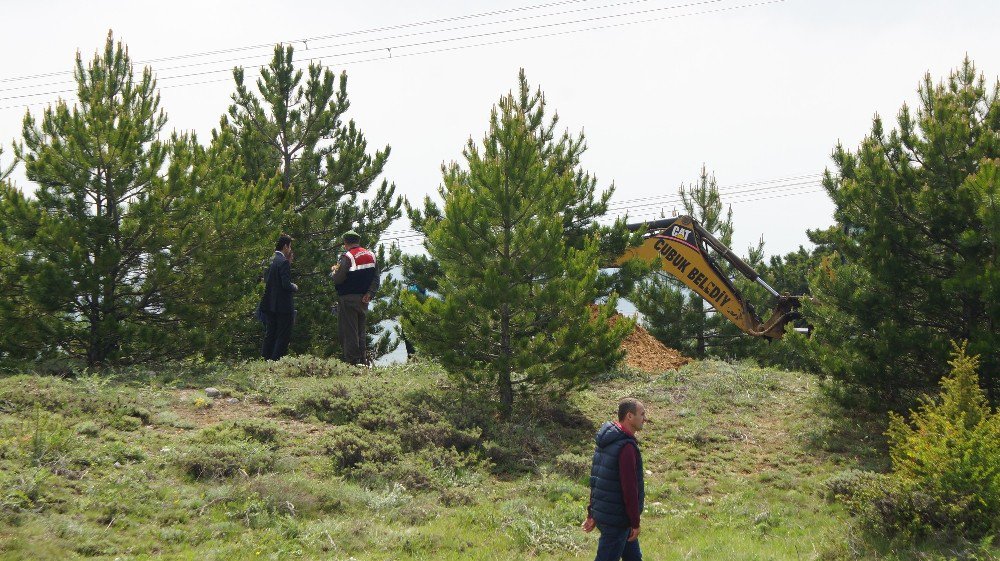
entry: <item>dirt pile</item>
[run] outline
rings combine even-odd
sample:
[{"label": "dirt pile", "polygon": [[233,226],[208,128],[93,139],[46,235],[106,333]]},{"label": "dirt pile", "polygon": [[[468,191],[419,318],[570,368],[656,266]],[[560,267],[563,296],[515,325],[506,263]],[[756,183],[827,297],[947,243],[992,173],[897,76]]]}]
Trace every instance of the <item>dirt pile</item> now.
[{"label": "dirt pile", "polygon": [[654,337],[640,325],[636,325],[635,330],[623,341],[622,346],[626,353],[625,362],[629,367],[648,372],[660,372],[678,368],[691,361],[691,359],[683,356],[679,352],[664,345]]}]

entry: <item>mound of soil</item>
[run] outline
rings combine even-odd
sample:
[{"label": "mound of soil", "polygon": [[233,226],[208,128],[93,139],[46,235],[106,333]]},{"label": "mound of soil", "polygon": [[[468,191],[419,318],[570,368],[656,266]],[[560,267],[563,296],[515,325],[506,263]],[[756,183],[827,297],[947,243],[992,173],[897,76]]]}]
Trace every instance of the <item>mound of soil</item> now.
[{"label": "mound of soil", "polygon": [[654,337],[640,325],[636,325],[635,330],[623,341],[622,346],[626,353],[625,362],[629,367],[648,372],[661,372],[678,368],[691,361],[691,359],[683,356],[677,351],[664,345]]}]

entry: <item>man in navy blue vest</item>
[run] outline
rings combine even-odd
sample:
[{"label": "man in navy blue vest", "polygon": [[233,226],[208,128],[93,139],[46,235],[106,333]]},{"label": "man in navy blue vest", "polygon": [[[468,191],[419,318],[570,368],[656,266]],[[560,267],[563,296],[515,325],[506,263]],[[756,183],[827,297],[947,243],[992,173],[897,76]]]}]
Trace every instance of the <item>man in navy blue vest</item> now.
[{"label": "man in navy blue vest", "polygon": [[641,430],[646,420],[644,404],[633,398],[627,398],[620,401],[618,409],[618,422],[605,422],[597,433],[590,480],[590,502],[586,519],[582,526],[584,532],[590,532],[596,527],[601,531],[595,561],[640,561],[642,556],[638,540],[640,529],[640,517],[644,504],[644,484],[642,459],[635,433]]},{"label": "man in navy blue vest", "polygon": [[266,274],[266,287],[260,306],[265,318],[266,331],[262,347],[262,357],[266,360],[279,360],[287,353],[295,310],[292,296],[298,289],[297,285],[291,282],[290,266],[292,254],[291,246],[293,239],[286,234],[282,234],[276,243],[276,249]]}]

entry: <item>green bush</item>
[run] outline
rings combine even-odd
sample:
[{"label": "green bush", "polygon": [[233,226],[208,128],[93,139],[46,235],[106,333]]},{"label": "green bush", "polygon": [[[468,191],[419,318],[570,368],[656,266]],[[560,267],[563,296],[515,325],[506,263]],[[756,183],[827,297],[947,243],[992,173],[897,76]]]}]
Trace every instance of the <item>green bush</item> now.
[{"label": "green bush", "polygon": [[11,473],[0,471],[0,520],[12,518],[21,512],[39,511],[44,508],[50,497],[50,487],[48,483],[52,475],[47,469],[42,468],[29,471],[23,471],[19,473]]},{"label": "green bush", "polygon": [[909,424],[899,415],[891,415],[888,437],[893,468],[888,477],[861,495],[854,503],[868,523],[888,535],[910,539],[926,537],[977,540],[1000,533],[1000,414],[991,410],[978,383],[978,357],[966,357],[965,348],[956,346],[949,375],[941,380],[942,391],[939,400],[926,399],[917,411],[912,412]]},{"label": "green bush", "polygon": [[196,479],[215,479],[239,475],[250,476],[273,471],[276,459],[274,451],[268,447],[255,442],[237,441],[230,443],[203,443],[192,445],[178,456],[178,463],[187,474]]},{"label": "green bush", "polygon": [[350,365],[334,358],[322,358],[310,355],[285,356],[273,366],[275,370],[281,377],[304,377],[325,378],[355,375],[358,371],[358,367]]},{"label": "green bush", "polygon": [[283,433],[272,423],[249,419],[221,423],[200,431],[177,457],[177,462],[185,472],[196,479],[214,479],[242,475],[247,476],[266,473],[274,470],[276,461],[276,449]]},{"label": "green bush", "polygon": [[373,462],[379,464],[391,463],[399,458],[402,452],[398,438],[394,435],[386,433],[375,433],[353,425],[338,426],[331,434],[325,437],[322,443],[325,453],[331,457],[335,469],[340,472],[349,472],[358,465],[365,462]]},{"label": "green bush", "polygon": [[293,516],[315,516],[343,511],[348,505],[348,500],[340,490],[341,485],[325,485],[297,474],[272,474],[251,480],[248,484],[250,491],[264,501],[269,511],[276,514],[285,514]]},{"label": "green bush", "polygon": [[461,452],[466,452],[480,445],[481,430],[477,429],[459,430],[447,421],[439,420],[432,423],[424,423],[412,425],[400,433],[404,448],[408,450],[419,450],[430,447],[447,448],[453,448]]},{"label": "green bush", "polygon": [[453,449],[429,448],[404,454],[393,461],[384,462],[368,461],[358,465],[353,475],[370,487],[398,483],[408,489],[421,490],[436,490],[440,491],[457,486],[472,486],[482,481],[484,472],[487,466],[477,456],[462,454]]},{"label": "green bush", "polygon": [[82,397],[74,388],[71,382],[56,378],[47,378],[29,375],[19,375],[0,379],[0,412],[6,412],[10,413],[28,411],[36,407],[48,412],[68,411],[76,410],[80,408]]},{"label": "green bush", "polygon": [[100,432],[100,428],[98,424],[92,421],[84,421],[76,424],[74,427],[75,433],[84,436],[96,437]]},{"label": "green bush", "polygon": [[255,442],[277,447],[286,434],[275,424],[266,420],[250,419],[240,419],[220,423],[203,429],[197,438],[204,442],[225,443],[223,442],[240,441]]},{"label": "green bush", "polygon": [[135,431],[142,427],[142,420],[136,417],[125,415],[121,416],[116,416],[111,418],[108,422],[109,426],[115,429],[123,431]]},{"label": "green bush", "polygon": [[824,481],[822,488],[822,494],[829,501],[839,500],[844,501],[852,501],[859,497],[864,495],[881,486],[886,478],[884,474],[861,470],[850,469],[836,474]]},{"label": "green bush", "polygon": [[357,405],[347,388],[340,384],[324,380],[320,380],[313,383],[308,383],[298,387],[282,397],[278,406],[278,411],[282,414],[289,417],[299,419],[314,417],[319,420],[335,424],[344,424],[350,422],[357,413]]},{"label": "green bush", "polygon": [[141,448],[121,441],[116,441],[109,444],[106,449],[107,452],[113,462],[117,462],[121,464],[143,462],[146,458],[146,454]]},{"label": "green bush", "polygon": [[560,473],[576,481],[581,481],[590,476],[592,458],[580,454],[564,453],[559,455],[555,458],[554,467]]}]

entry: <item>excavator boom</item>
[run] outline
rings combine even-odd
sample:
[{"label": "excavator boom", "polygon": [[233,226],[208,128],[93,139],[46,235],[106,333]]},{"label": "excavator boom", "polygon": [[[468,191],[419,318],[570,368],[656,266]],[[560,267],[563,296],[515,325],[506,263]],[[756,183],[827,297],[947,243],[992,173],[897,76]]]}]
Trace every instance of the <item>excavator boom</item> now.
[{"label": "excavator boom", "polygon": [[[787,323],[800,317],[797,311],[800,297],[781,295],[766,283],[752,268],[688,215],[646,223],[628,225],[629,230],[646,229],[644,244],[629,250],[616,261],[619,265],[628,260],[638,258],[648,262],[659,258],[663,270],[678,279],[708,302],[720,313],[748,334],[775,340],[782,338]],[[706,251],[707,246],[711,248],[747,278],[762,285],[778,300],[769,320],[765,322],[758,317],[753,307],[742,295],[725,274],[720,271]]]}]

